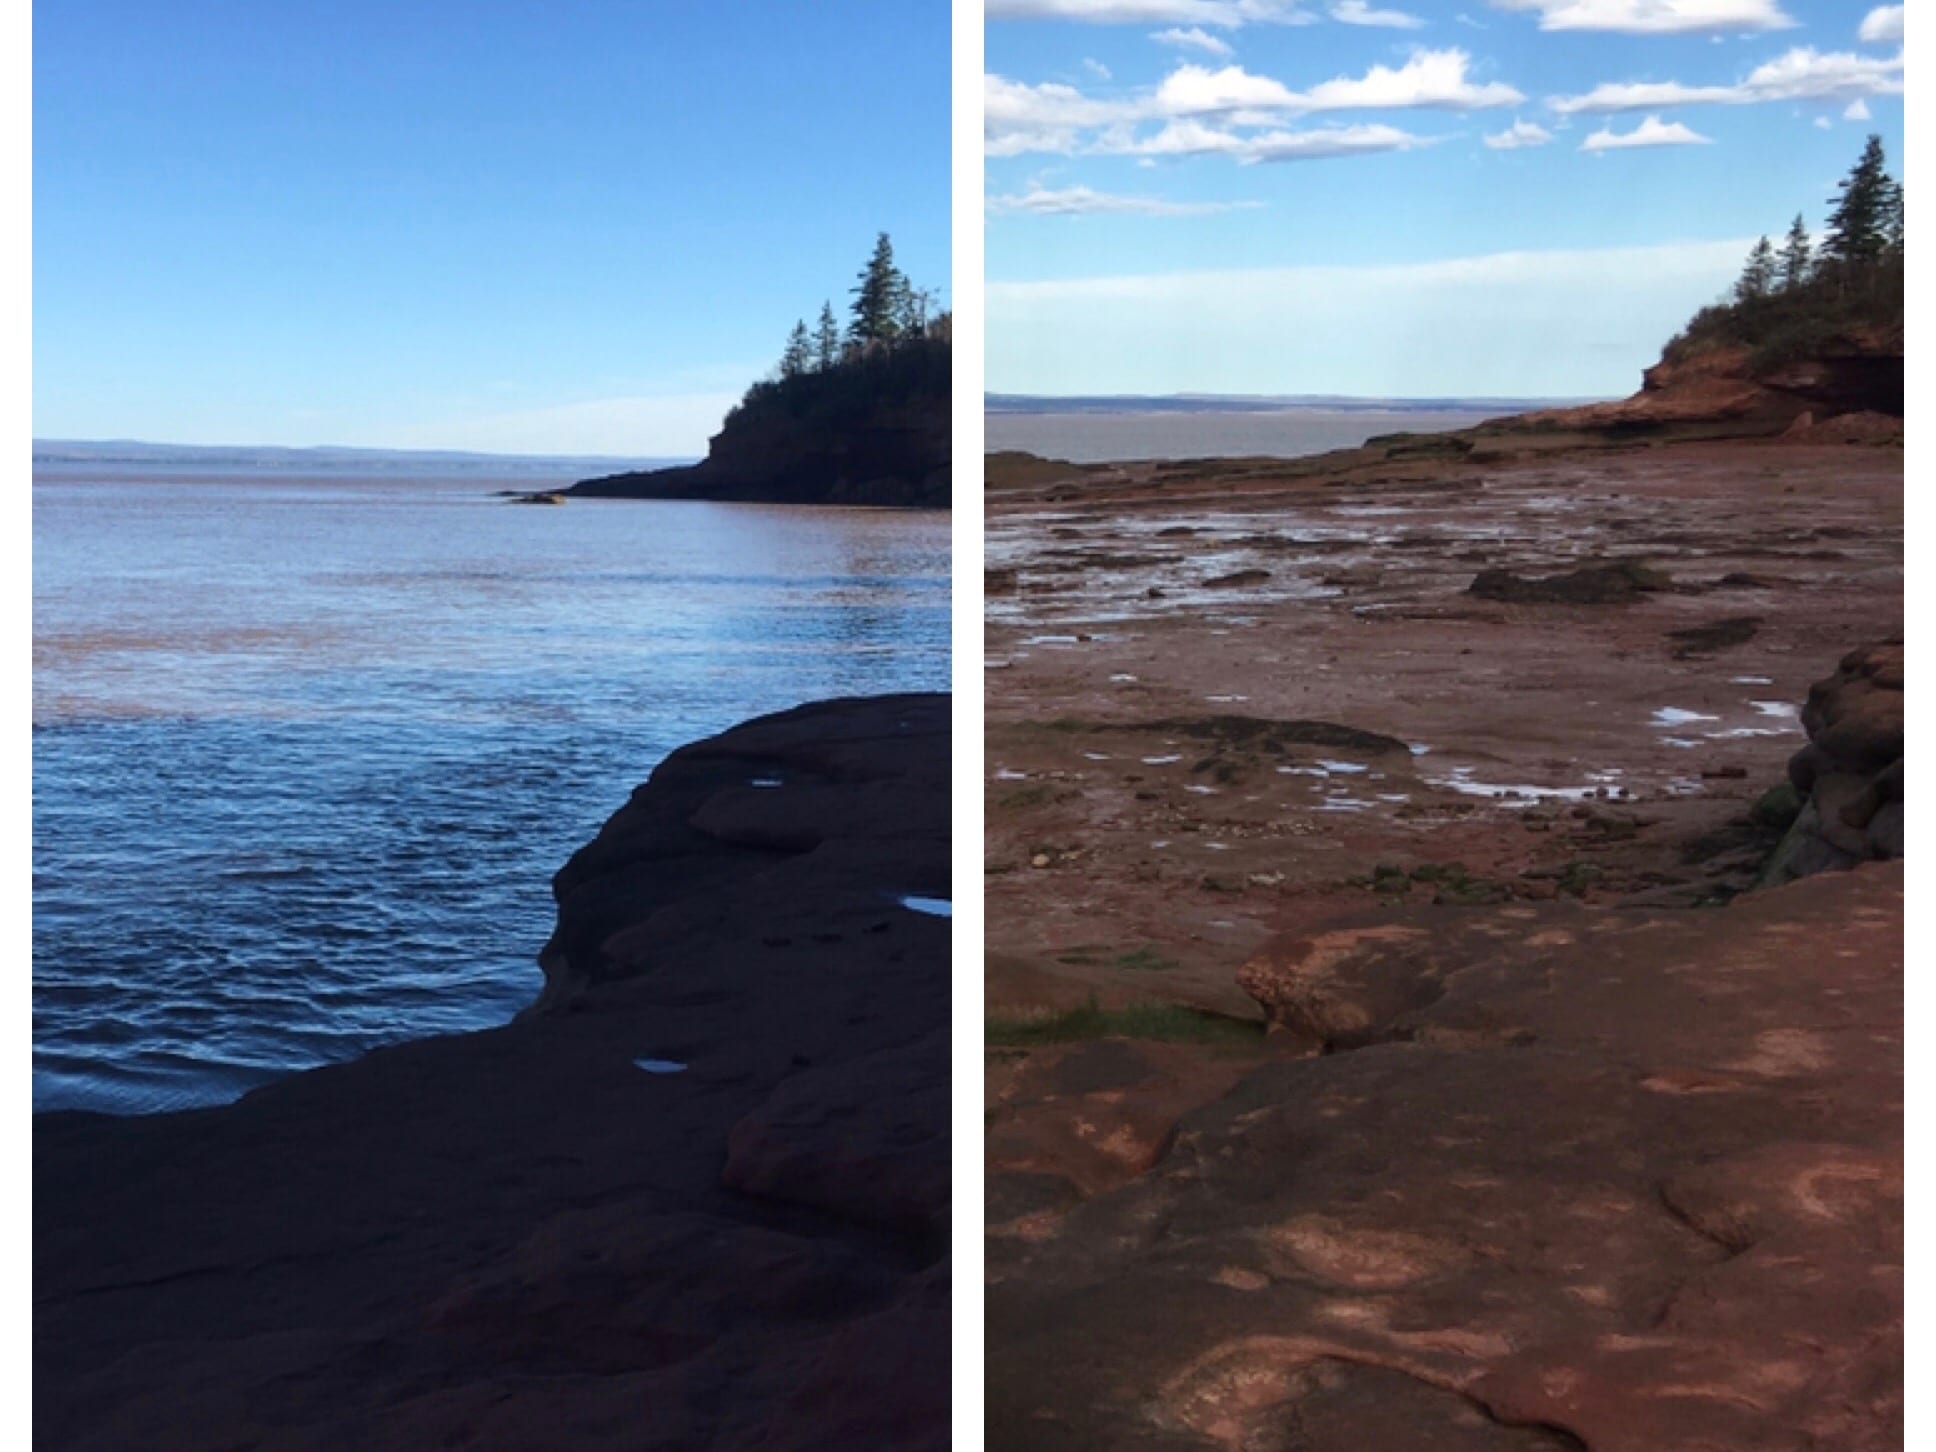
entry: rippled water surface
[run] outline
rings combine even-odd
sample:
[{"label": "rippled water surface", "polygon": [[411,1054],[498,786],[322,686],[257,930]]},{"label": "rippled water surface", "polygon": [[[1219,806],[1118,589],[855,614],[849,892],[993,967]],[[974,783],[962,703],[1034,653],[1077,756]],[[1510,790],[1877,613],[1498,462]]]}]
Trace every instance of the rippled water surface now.
[{"label": "rippled water surface", "polygon": [[290,1069],[346,1058],[385,1041],[502,1022],[536,993],[535,954],[553,923],[548,878],[670,749],[746,718],[818,696],[948,687],[948,527],[946,515],[590,500],[554,507],[509,506],[477,479],[167,476],[98,469],[38,473],[34,482],[35,1107],[141,1112],[224,1100]]}]

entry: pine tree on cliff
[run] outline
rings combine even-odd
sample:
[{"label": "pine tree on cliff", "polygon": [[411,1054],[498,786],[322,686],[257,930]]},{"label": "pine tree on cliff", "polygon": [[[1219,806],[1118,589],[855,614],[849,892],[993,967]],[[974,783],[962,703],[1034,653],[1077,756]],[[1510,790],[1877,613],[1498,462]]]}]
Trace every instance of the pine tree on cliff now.
[{"label": "pine tree on cliff", "polygon": [[931,289],[915,288],[909,285],[904,288],[904,312],[902,330],[904,336],[922,337],[927,335],[937,296]]},{"label": "pine tree on cliff", "polygon": [[815,367],[822,371],[832,368],[838,363],[840,355],[840,337],[837,323],[829,302],[823,302],[814,337],[815,357]]},{"label": "pine tree on cliff", "polygon": [[1792,223],[1779,256],[1778,287],[1783,293],[1799,287],[1808,281],[1813,263],[1811,239],[1804,225],[1802,216],[1798,213]]},{"label": "pine tree on cliff", "polygon": [[812,370],[814,361],[813,347],[804,321],[796,321],[780,361],[780,373],[782,378],[790,379],[799,377]]},{"label": "pine tree on cliff", "polygon": [[1822,249],[1823,256],[1848,269],[1874,267],[1888,247],[1892,219],[1900,214],[1900,189],[1887,174],[1881,136],[1870,134],[1860,159],[1839,185],[1840,196],[1834,201]]},{"label": "pine tree on cliff", "polygon": [[878,234],[874,252],[860,275],[854,294],[849,332],[850,340],[863,346],[878,342],[892,343],[902,334],[905,324],[909,286],[906,278],[895,265],[891,243],[887,233]]},{"label": "pine tree on cliff", "polygon": [[1742,273],[1735,285],[1734,296],[1737,303],[1747,303],[1766,298],[1773,290],[1777,275],[1776,256],[1769,240],[1764,234],[1750,252]]}]

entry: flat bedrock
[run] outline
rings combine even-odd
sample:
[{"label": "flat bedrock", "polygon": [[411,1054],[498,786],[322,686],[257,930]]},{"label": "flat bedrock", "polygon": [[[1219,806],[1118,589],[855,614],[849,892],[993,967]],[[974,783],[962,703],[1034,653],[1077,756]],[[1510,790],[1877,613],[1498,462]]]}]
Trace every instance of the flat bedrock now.
[{"label": "flat bedrock", "polygon": [[[1325,458],[1014,468],[991,487],[988,657],[988,1365],[990,1446],[1041,1448],[1735,1452],[1902,1445],[1902,823],[1901,454],[1891,447],[1823,444],[1817,429],[1751,442],[1625,446],[1610,426],[1584,447],[1562,422],[1382,445]],[[1253,565],[1270,576],[1234,596],[1202,582]]]},{"label": "flat bedrock", "polygon": [[[1318,936],[1273,941],[1246,965],[1242,979],[1280,1025],[1269,1060],[1179,1122],[1131,1180],[1056,1214],[1013,1202],[991,1229],[988,1322],[991,1445],[1017,1448],[1550,1449],[1649,1452],[1896,1447],[1901,1440],[1901,865],[1874,864],[1746,897],[1718,912],[1606,911],[1565,903],[1473,909],[1392,908]],[[1099,1115],[1178,1076],[1150,1047],[1123,1046],[1135,1059],[1089,1097]]]}]

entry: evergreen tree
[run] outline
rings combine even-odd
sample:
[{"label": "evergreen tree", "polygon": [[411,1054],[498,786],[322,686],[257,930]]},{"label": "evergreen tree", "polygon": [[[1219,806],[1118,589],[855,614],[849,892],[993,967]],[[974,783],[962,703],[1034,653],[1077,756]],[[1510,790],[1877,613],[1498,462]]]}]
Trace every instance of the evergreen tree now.
[{"label": "evergreen tree", "polygon": [[840,355],[840,341],[838,327],[829,302],[823,302],[814,337],[814,361],[816,369],[824,371],[836,365]]},{"label": "evergreen tree", "polygon": [[1739,303],[1746,303],[1767,297],[1773,289],[1778,274],[1775,254],[1768,238],[1764,235],[1757,242],[1747,258],[1743,271],[1734,288],[1734,298]]},{"label": "evergreen tree", "polygon": [[803,320],[795,322],[780,363],[781,378],[792,379],[811,371],[814,359],[813,346]]},{"label": "evergreen tree", "polygon": [[874,252],[863,270],[853,291],[854,299],[849,329],[849,339],[864,346],[876,342],[893,342],[901,335],[905,323],[909,288],[906,277],[895,267],[889,235],[883,232],[878,235]]},{"label": "evergreen tree", "polygon": [[1792,223],[1779,256],[1778,277],[1778,289],[1786,293],[1807,283],[1812,267],[1812,247],[1809,235],[1805,228],[1802,216],[1798,213]]},{"label": "evergreen tree", "polygon": [[1870,134],[1861,158],[1839,185],[1840,196],[1834,200],[1822,249],[1823,256],[1847,268],[1864,268],[1875,265],[1887,247],[1892,216],[1899,214],[1899,188],[1887,174],[1880,135]]},{"label": "evergreen tree", "polygon": [[934,315],[936,293],[930,289],[915,288],[910,285],[904,287],[904,307],[905,313],[903,331],[908,336],[919,337],[928,336],[931,319]]}]

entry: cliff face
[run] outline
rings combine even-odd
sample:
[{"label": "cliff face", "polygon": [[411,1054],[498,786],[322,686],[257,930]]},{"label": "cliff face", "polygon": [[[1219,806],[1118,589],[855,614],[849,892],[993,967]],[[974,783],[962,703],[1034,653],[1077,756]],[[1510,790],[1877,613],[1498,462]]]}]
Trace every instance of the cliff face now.
[{"label": "cliff face", "polygon": [[707,459],[688,467],[614,475],[585,481],[566,492],[580,496],[947,508],[951,498],[951,347],[946,339],[925,339],[798,378],[757,385],[711,440]]},{"label": "cliff face", "polygon": [[1773,361],[1742,345],[1717,345],[1668,355],[1644,373],[1640,392],[1617,402],[1535,412],[1484,426],[1490,432],[1587,432],[1629,437],[1752,437],[1783,433],[1807,417],[1808,424],[1852,414],[1900,419],[1904,409],[1902,328],[1851,328],[1815,342],[1801,355]]}]

